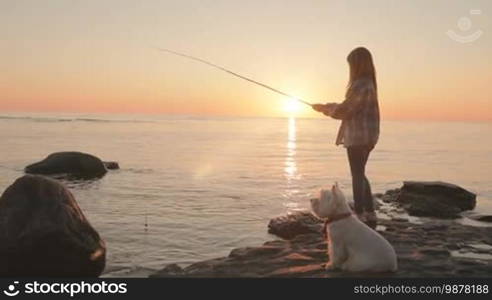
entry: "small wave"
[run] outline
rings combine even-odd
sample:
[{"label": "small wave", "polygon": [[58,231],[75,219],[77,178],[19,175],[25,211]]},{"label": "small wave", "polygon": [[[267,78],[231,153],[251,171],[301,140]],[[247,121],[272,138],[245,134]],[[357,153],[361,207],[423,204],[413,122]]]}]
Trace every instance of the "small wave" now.
[{"label": "small wave", "polygon": [[148,174],[155,173],[155,170],[150,168],[144,168],[140,169],[132,168],[127,168],[129,169],[124,169],[125,171],[136,174]]},{"label": "small wave", "polygon": [[37,122],[86,122],[109,123],[152,123],[156,121],[147,120],[125,119],[113,119],[91,118],[68,118],[44,117],[22,116],[0,116],[0,120],[15,120]]},{"label": "small wave", "polygon": [[146,120],[124,119],[119,120],[109,119],[105,119],[87,118],[74,118],[76,119],[72,119],[72,121],[87,122],[92,122],[111,123],[153,123],[156,121]]},{"label": "small wave", "polygon": [[3,169],[11,171],[19,172],[23,172],[23,169],[21,169],[13,167],[2,165],[0,165],[0,169]]}]

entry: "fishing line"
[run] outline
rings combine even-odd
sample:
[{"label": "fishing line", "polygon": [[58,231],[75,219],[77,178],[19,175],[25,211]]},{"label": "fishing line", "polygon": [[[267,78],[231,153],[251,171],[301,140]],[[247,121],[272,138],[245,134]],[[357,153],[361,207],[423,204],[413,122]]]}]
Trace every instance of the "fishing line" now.
[{"label": "fishing line", "polygon": [[307,105],[312,106],[312,104],[297,97],[295,97],[265,84],[244,76],[220,66],[208,61],[192,56],[164,48],[154,47],[156,49],[160,51],[170,53],[179,56],[187,58],[210,66],[225,72],[242,79],[263,87],[272,91],[300,102]]}]

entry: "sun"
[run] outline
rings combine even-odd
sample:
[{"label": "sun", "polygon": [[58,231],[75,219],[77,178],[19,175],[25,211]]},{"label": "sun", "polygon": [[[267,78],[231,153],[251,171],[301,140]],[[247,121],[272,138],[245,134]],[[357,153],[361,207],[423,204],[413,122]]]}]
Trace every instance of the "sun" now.
[{"label": "sun", "polygon": [[301,109],[302,108],[301,104],[298,100],[294,98],[291,98],[287,100],[284,105],[284,111],[291,114],[298,113]]}]

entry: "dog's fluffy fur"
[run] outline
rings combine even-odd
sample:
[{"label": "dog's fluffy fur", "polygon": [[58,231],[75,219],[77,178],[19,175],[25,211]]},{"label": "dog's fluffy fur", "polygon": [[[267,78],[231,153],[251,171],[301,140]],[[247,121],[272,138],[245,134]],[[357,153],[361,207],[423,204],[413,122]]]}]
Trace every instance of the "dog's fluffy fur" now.
[{"label": "dog's fluffy fur", "polygon": [[321,219],[330,219],[335,220],[327,225],[328,252],[330,260],[326,265],[326,269],[330,270],[338,268],[350,272],[395,272],[397,269],[397,260],[395,252],[389,242],[378,233],[360,221],[353,215],[346,217],[337,220],[337,216],[342,216],[352,212],[337,184],[330,189],[322,189],[318,198],[311,200],[311,206],[314,213]]}]

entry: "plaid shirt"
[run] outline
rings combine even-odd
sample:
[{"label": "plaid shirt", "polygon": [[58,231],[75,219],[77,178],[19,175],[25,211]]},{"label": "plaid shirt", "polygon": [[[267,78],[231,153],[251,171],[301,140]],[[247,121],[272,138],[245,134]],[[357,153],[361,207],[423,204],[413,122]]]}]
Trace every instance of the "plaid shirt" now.
[{"label": "plaid shirt", "polygon": [[372,81],[365,79],[361,79],[354,82],[347,92],[345,101],[335,107],[331,114],[333,118],[343,120],[339,129],[337,138],[336,145],[342,144],[346,147],[364,145],[375,146],[378,140],[379,134],[379,127],[380,123],[379,108],[376,89]]}]

